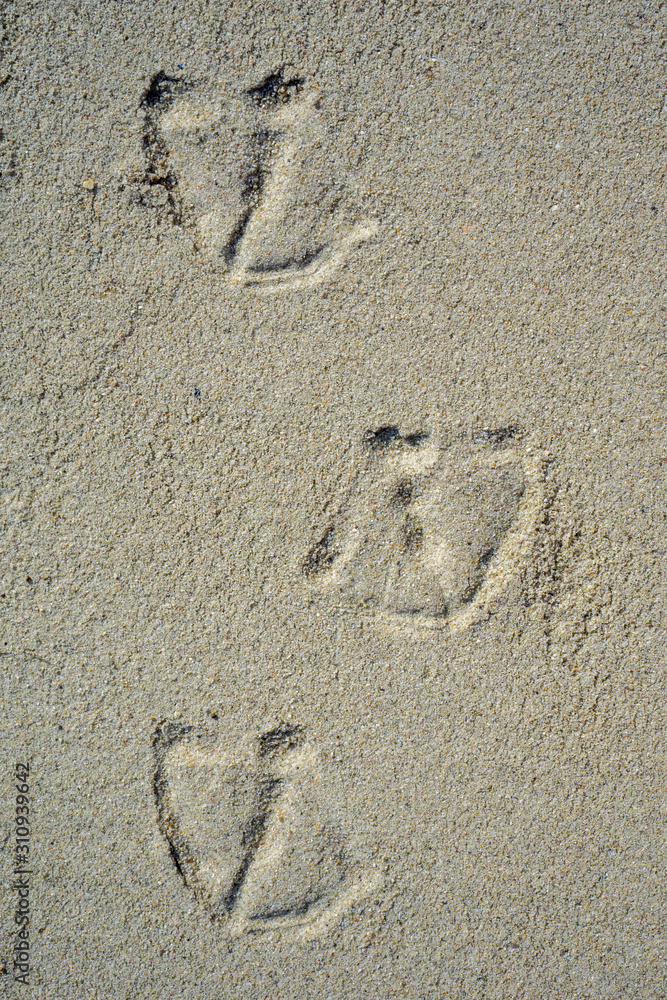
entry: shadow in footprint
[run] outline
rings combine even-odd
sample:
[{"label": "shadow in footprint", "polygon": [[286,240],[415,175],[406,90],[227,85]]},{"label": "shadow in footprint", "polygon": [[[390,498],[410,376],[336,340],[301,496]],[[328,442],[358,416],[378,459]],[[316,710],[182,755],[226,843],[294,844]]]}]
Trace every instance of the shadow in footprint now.
[{"label": "shadow in footprint", "polygon": [[255,86],[245,91],[257,107],[266,110],[278,107],[285,104],[295,96],[299,94],[303,88],[304,82],[304,77],[294,77],[285,80],[285,65],[276,71],[266,76],[264,80]]}]

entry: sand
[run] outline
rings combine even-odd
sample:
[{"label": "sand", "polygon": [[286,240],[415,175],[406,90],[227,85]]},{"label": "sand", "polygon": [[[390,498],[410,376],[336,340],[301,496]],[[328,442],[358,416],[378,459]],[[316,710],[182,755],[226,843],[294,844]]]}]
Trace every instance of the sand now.
[{"label": "sand", "polygon": [[[515,998],[662,998],[667,994],[664,603],[665,591],[665,10],[655,3],[153,3],[2,4],[0,191],[2,222],[2,754],[0,982],[7,995],[53,998],[484,1000]],[[30,900],[25,936],[14,916]]]}]

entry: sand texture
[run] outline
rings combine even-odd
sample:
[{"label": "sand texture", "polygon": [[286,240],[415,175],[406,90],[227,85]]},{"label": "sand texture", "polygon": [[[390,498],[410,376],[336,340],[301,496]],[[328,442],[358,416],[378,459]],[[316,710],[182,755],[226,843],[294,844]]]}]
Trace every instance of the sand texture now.
[{"label": "sand texture", "polygon": [[[539,3],[441,2],[22,2],[0,4],[1,513],[0,578],[0,994],[50,1000],[584,1000],[662,1000],[667,995],[666,512],[666,8],[658,2]],[[29,986],[16,980],[16,763],[28,764],[30,836]]]}]

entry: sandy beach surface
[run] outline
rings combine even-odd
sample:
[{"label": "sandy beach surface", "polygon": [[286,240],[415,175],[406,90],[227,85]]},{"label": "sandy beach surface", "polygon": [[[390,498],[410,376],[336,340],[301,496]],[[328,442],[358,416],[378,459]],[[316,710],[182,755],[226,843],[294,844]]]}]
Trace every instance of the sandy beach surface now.
[{"label": "sandy beach surface", "polygon": [[659,2],[540,3],[344,2],[5,2],[0,6],[1,512],[0,992],[10,997],[190,1000],[511,1000],[661,1000],[667,993],[665,562],[667,543],[665,472],[666,12]]}]

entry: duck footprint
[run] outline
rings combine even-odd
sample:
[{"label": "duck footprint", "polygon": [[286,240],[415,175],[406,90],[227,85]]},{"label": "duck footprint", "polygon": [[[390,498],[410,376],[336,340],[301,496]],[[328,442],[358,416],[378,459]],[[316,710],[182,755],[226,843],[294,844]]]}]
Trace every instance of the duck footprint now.
[{"label": "duck footprint", "polygon": [[246,739],[230,746],[215,731],[168,721],[157,728],[153,741],[156,764],[154,784],[159,824],[167,840],[174,865],[189,888],[204,905],[212,920],[223,925],[233,935],[278,932],[302,938],[317,937],[338,920],[349,906],[372,890],[375,882],[367,877],[349,831],[352,817],[346,816],[346,796],[338,773],[309,742],[300,726],[282,725],[253,740]]},{"label": "duck footprint", "polygon": [[356,249],[378,233],[377,220],[357,216],[361,209],[355,202],[353,174],[331,168],[338,158],[331,152],[332,130],[318,89],[305,87],[304,78],[282,66],[236,98],[240,119],[249,118],[245,149],[239,148],[228,121],[229,110],[212,89],[207,96],[171,82],[164,111],[150,133],[166,160],[167,145],[175,167],[169,171],[169,182],[175,187],[177,177],[191,216],[196,219],[199,249],[225,269],[227,280],[234,286],[271,292],[304,288],[328,280]]},{"label": "duck footprint", "polygon": [[403,435],[397,426],[386,426],[366,432],[363,439],[364,456],[352,487],[333,505],[335,512],[303,561],[302,570],[314,589],[332,592],[345,602],[399,623],[457,630],[472,623],[488,601],[509,580],[529,551],[530,536],[543,500],[541,461],[521,446],[521,436],[516,428],[485,429],[471,438],[440,449],[426,431]]}]

